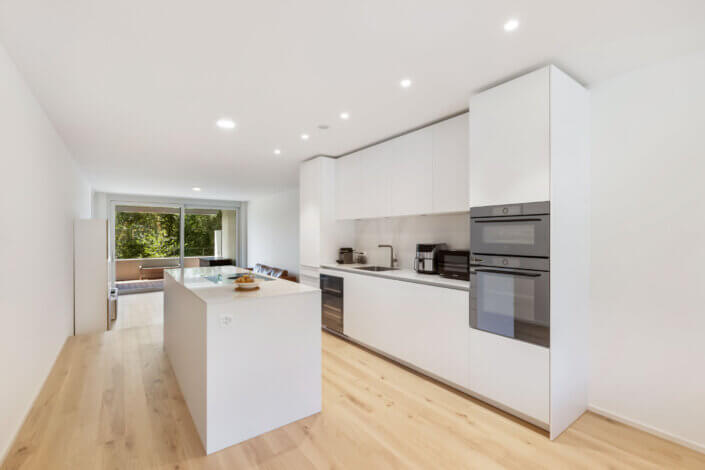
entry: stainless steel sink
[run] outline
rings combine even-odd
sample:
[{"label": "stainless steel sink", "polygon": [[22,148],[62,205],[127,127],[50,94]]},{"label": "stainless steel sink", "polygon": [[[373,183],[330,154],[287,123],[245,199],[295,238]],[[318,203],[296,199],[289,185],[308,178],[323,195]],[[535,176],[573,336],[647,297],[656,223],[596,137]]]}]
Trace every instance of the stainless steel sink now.
[{"label": "stainless steel sink", "polygon": [[394,268],[379,266],[366,266],[362,267],[357,267],[354,269],[377,272],[398,270],[400,268]]}]

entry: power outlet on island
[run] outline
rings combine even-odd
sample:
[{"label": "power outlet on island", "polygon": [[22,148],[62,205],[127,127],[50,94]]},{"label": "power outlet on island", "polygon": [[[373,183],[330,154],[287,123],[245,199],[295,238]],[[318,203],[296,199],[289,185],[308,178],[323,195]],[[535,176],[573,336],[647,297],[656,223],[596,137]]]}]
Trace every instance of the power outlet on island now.
[{"label": "power outlet on island", "polygon": [[231,325],[233,320],[233,316],[230,314],[221,314],[220,317],[220,322],[221,326],[226,327],[230,326]]}]

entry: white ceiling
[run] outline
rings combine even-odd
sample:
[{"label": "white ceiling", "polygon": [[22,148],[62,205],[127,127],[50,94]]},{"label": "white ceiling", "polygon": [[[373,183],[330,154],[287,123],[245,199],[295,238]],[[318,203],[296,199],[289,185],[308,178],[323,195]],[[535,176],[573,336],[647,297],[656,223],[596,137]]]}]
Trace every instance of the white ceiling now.
[{"label": "white ceiling", "polygon": [[[472,92],[552,61],[588,86],[649,62],[705,48],[705,1],[701,0],[458,0],[454,1],[378,0],[183,1],[175,0],[0,0],[0,38],[95,188],[112,192],[193,196],[192,185],[204,188],[198,197],[250,199],[296,186],[298,162],[316,154],[336,155],[464,109]],[[220,116],[231,116],[238,124],[236,131],[223,132],[213,125]],[[510,16],[520,19],[520,27],[509,35],[501,27]],[[397,85],[404,76],[413,79],[413,86],[405,91]],[[337,118],[341,110],[352,113],[348,122]],[[307,143],[298,138],[303,131],[312,135]],[[320,123],[331,125],[326,132],[316,128]],[[283,149],[280,157],[272,154],[276,147]]]}]

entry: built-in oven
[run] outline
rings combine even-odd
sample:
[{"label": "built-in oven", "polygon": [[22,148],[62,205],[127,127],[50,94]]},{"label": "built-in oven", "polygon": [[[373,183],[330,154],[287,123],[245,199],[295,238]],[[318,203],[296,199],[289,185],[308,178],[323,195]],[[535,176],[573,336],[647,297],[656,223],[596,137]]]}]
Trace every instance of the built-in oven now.
[{"label": "built-in oven", "polygon": [[550,249],[550,202],[535,202],[531,203],[478,207],[470,208],[470,230],[471,250],[472,254],[489,254],[513,256],[544,257],[549,257]]},{"label": "built-in oven", "polygon": [[320,274],[320,284],[322,303],[322,326],[326,329],[339,334],[343,334],[344,314],[344,287],[343,278],[324,274]]},{"label": "built-in oven", "polygon": [[508,337],[546,347],[550,347],[550,284],[549,259],[476,255],[470,271],[470,326],[476,329]]}]

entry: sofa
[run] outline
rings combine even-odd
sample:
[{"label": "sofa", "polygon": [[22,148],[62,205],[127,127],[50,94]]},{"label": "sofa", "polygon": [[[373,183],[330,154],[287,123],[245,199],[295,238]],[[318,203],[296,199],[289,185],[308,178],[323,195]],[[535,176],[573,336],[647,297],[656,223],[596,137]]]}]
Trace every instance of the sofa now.
[{"label": "sofa", "polygon": [[253,272],[262,274],[294,282],[298,282],[296,276],[289,275],[288,271],[282,268],[272,267],[258,263],[254,268],[250,268]]}]

